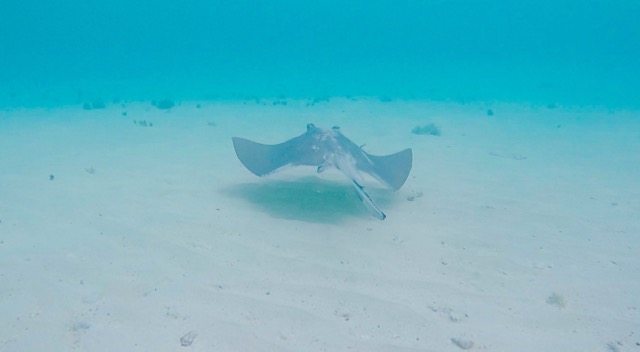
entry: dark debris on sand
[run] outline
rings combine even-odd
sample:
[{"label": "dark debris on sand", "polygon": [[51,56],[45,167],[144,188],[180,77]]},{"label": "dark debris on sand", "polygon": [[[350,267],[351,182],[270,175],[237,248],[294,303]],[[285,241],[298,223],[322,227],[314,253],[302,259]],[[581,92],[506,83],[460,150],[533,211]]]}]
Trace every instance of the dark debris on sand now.
[{"label": "dark debris on sand", "polygon": [[432,123],[431,123],[421,126],[417,126],[413,128],[411,132],[414,134],[419,135],[427,135],[440,136],[441,134],[440,128],[436,125]]},{"label": "dark debris on sand", "polygon": [[175,102],[173,100],[169,99],[161,99],[163,100],[156,101],[152,101],[152,105],[159,109],[165,110],[170,109],[175,106]]}]

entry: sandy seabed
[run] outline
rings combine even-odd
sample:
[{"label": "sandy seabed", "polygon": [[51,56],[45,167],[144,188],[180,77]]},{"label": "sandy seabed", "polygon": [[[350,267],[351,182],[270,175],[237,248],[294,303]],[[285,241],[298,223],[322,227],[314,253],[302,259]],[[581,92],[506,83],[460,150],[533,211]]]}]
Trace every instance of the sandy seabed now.
[{"label": "sandy seabed", "polygon": [[[109,104],[105,109],[84,111],[80,106],[54,109],[6,109],[0,113],[0,351],[461,351],[640,351],[640,112],[501,104],[464,104],[353,99],[334,99],[311,105],[306,101],[218,102],[183,102],[168,110],[159,110],[147,102]],[[292,168],[261,179],[246,171],[234,154],[230,137],[239,136],[266,143],[277,143],[303,133],[308,122],[324,127],[340,125],[344,134],[373,155],[389,154],[411,146],[414,153],[414,167],[403,189],[393,194],[371,179],[365,186],[388,216],[384,222],[369,216],[345,178],[336,170],[318,175],[312,167]],[[411,134],[412,128],[432,123],[440,127],[440,136]]]}]

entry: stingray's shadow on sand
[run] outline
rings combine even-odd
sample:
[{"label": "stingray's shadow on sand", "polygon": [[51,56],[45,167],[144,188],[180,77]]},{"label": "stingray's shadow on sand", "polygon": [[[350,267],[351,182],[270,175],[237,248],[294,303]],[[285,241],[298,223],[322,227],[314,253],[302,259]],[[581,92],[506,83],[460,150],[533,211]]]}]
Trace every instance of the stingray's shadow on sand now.
[{"label": "stingray's shadow on sand", "polygon": [[[321,223],[341,221],[351,217],[362,218],[367,218],[371,217],[359,199],[354,189],[349,183],[325,180],[318,177],[306,177],[293,180],[273,180],[265,179],[257,183],[248,183],[238,184],[224,190],[225,194],[245,200],[258,210],[263,211],[275,217],[296,220]],[[381,207],[386,208],[392,201],[392,192],[387,190],[368,186],[367,190]],[[249,212],[254,211],[248,208]]]}]

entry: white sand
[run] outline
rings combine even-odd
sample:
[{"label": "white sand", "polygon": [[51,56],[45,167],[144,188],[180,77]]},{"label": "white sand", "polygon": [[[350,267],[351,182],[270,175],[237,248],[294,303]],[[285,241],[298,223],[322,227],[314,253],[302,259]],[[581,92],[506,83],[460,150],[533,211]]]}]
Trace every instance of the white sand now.
[{"label": "white sand", "polygon": [[[141,102],[86,112],[78,107],[49,110],[9,110],[0,112],[0,351],[462,351],[451,339],[473,344],[471,351],[640,351],[640,118],[636,112],[473,104],[463,105],[410,102],[353,101],[336,99],[307,108],[304,101],[290,101],[284,106],[231,103],[185,102],[167,112]],[[344,134],[373,154],[387,154],[412,146],[415,165],[405,187],[392,195],[372,181],[368,189],[389,217],[383,222],[370,217],[339,172],[317,175],[313,168],[291,169],[263,180],[251,174],[236,159],[229,137],[236,135],[268,143],[280,142],[302,133],[308,121],[324,127],[340,124]],[[442,137],[411,135],[412,127],[430,122],[441,126]],[[153,122],[153,127],[136,126],[132,120]]]}]

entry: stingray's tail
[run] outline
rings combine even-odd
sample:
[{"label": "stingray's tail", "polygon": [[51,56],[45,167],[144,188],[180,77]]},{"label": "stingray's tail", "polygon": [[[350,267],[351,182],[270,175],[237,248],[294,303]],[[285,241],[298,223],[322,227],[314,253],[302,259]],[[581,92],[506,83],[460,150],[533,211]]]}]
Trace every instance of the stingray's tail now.
[{"label": "stingray's tail", "polygon": [[360,200],[361,200],[367,209],[372,215],[380,220],[385,220],[386,216],[382,210],[377,206],[370,196],[366,192],[363,187],[354,180],[352,180],[352,183]]},{"label": "stingray's tail", "polygon": [[376,156],[365,153],[366,155],[373,164],[372,175],[388,187],[395,191],[401,188],[408,176],[412,167],[412,150],[409,148],[400,152],[385,156]]}]

